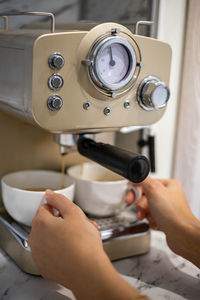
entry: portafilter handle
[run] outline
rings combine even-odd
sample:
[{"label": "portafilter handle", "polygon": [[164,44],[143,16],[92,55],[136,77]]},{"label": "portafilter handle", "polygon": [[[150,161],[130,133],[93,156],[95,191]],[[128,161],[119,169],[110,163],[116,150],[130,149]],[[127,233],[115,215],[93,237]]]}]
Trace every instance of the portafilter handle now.
[{"label": "portafilter handle", "polygon": [[102,143],[96,142],[91,139],[83,137],[79,137],[77,144],[77,147],[80,154],[96,162],[104,167],[109,169],[114,172],[124,177],[133,182],[137,183],[141,182],[148,176],[150,169],[150,165],[148,160],[145,156],[127,151],[111,145]]}]

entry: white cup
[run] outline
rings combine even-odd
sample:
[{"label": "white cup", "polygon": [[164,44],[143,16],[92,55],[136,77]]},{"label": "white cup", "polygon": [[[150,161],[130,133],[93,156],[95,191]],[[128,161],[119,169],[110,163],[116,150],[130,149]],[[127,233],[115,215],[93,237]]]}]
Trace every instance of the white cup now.
[{"label": "white cup", "polygon": [[83,166],[79,165],[73,166],[69,168],[67,172],[70,177],[75,181],[75,203],[84,210],[83,211],[93,216],[103,217],[117,214],[123,207],[124,210],[125,197],[129,189],[134,190],[136,201],[141,197],[141,190],[129,184],[128,180],[125,179],[119,175],[110,171],[107,169],[95,163],[84,163]]},{"label": "white cup", "polygon": [[[75,186],[72,179],[65,175],[64,180],[64,188],[61,188],[61,173],[52,171],[40,170],[28,170],[26,171],[20,171],[12,173],[6,175],[1,179],[2,189],[2,199],[5,207],[7,211],[12,218],[18,222],[28,226],[31,226],[32,221],[38,209],[41,205],[45,203],[45,199],[44,197],[45,193],[45,189],[51,189],[58,193],[60,193],[64,195],[73,202]],[[44,191],[31,191],[31,189],[40,189]]]}]

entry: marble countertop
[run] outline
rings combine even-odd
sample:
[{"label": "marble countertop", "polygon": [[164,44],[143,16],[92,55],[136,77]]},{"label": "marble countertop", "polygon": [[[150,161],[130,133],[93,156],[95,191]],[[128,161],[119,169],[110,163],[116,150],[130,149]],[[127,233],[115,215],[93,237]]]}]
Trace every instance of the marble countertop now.
[{"label": "marble countertop", "polygon": [[[199,269],[187,261],[173,253],[168,247],[166,243],[164,233],[152,231],[151,248],[150,253],[117,261],[113,263],[115,267],[130,284],[137,288],[143,293],[147,295],[152,299],[166,300],[181,299],[197,300],[200,299],[200,269]],[[70,291],[57,284],[51,282],[40,277],[28,275],[19,269],[4,252],[0,248],[0,300],[58,300],[75,299]]]}]

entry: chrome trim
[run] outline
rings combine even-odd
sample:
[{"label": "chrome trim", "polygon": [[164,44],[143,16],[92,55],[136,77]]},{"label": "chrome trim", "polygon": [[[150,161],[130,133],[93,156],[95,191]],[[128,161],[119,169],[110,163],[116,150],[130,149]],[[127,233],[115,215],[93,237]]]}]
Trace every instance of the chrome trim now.
[{"label": "chrome trim", "polygon": [[136,24],[135,30],[135,34],[138,35],[139,33],[139,27],[142,25],[150,26],[154,24],[154,22],[152,21],[138,21]]},{"label": "chrome trim", "polygon": [[111,30],[111,34],[114,35],[115,34],[119,34],[121,32],[120,28],[112,28]]},{"label": "chrome trim", "polygon": [[7,229],[21,245],[24,249],[25,248],[30,251],[30,249],[28,245],[28,238],[19,230],[18,229],[19,225],[16,223],[14,221],[12,225],[2,217],[0,215],[0,223],[2,223]]},{"label": "chrome trim", "polygon": [[[65,62],[65,60],[62,54],[60,53],[56,52],[52,54],[51,54],[48,60],[49,67],[54,70],[59,70],[64,66]],[[61,57],[63,61],[61,67],[58,67],[60,68],[54,66],[52,63],[53,59],[56,57],[54,56],[58,56]]]},{"label": "chrome trim", "polygon": [[[62,99],[59,95],[55,94],[50,96],[49,97],[47,101],[47,107],[52,111],[56,111],[60,110],[63,104],[63,100]],[[58,99],[60,101],[59,106],[56,107],[52,105],[52,102],[56,99]]]},{"label": "chrome trim", "polygon": [[[15,16],[27,15],[32,16],[40,16],[47,17],[51,18],[51,32],[54,33],[55,31],[55,18],[53,14],[48,12],[10,12],[8,13],[0,13],[0,17]],[[3,28],[6,30],[8,29],[8,19],[7,21],[7,29]]]},{"label": "chrome trim", "polygon": [[[145,78],[144,79],[139,85],[136,96],[137,96],[137,101],[140,106],[147,111],[151,111],[156,109],[152,103],[152,106],[147,106],[147,105],[143,103],[142,95],[142,91],[144,87],[148,82],[151,83],[153,81],[158,81],[156,82],[155,82],[155,86],[159,86],[161,85],[165,87],[167,91],[168,95],[166,103],[158,108],[157,109],[161,109],[161,108],[165,107],[168,101],[170,96],[170,92],[168,88],[164,82],[160,81],[160,79],[156,77],[152,76],[149,76]],[[154,89],[150,94],[149,96],[151,97],[152,93],[153,95]]]},{"label": "chrome trim", "polygon": [[[114,91],[122,88],[128,84],[132,78],[135,72],[136,66],[136,55],[134,50],[130,43],[128,41],[121,37],[111,36],[113,37],[108,37],[99,42],[96,46],[92,54],[91,59],[94,62],[91,66],[91,75],[94,81],[103,88]],[[126,50],[128,54],[129,58],[129,66],[128,71],[122,80],[118,83],[113,83],[115,84],[108,83],[104,80],[100,74],[97,62],[98,57],[103,50],[108,47],[112,45],[113,44],[119,44],[123,46]],[[133,63],[134,59],[135,61],[135,66]]]},{"label": "chrome trim", "polygon": [[89,110],[91,106],[91,103],[89,102],[84,102],[83,105],[83,109],[85,110]]},{"label": "chrome trim", "polygon": [[0,14],[0,19],[1,17],[4,21],[4,26],[3,30],[6,31],[8,30],[8,17],[6,16],[1,16]]},{"label": "chrome trim", "polygon": [[[94,41],[89,50],[88,55],[86,59],[82,60],[82,64],[86,66],[87,67],[88,77],[91,83],[97,91],[106,96],[114,98],[118,96],[120,96],[129,91],[134,85],[140,73],[141,68],[143,65],[143,63],[141,59],[141,54],[140,49],[137,43],[133,37],[129,34],[127,32],[121,31],[119,32],[129,37],[135,45],[137,48],[139,55],[139,60],[138,62],[136,58],[136,64],[133,76],[127,84],[133,79],[135,80],[126,88],[122,91],[117,92],[113,93],[111,89],[107,88],[100,83],[97,79],[93,71],[94,65],[94,61],[93,57],[94,57],[93,53],[96,46],[103,41],[108,38],[110,39],[112,38],[117,39],[115,38],[120,38],[128,43],[135,53],[134,48],[126,39],[122,37],[118,37],[111,35],[111,31],[107,31],[109,32],[105,32],[102,34]],[[111,96],[115,93],[115,97]],[[94,75],[94,79],[93,81],[93,76],[91,75]]]},{"label": "chrome trim", "polygon": [[[165,103],[166,104],[164,104],[158,108],[156,109],[160,109],[164,107],[165,107],[168,101],[170,96],[170,92],[168,87],[167,87],[165,83],[160,81],[161,82],[157,82],[155,85],[155,87],[157,87],[162,86],[166,89],[167,93],[167,99]],[[150,99],[152,97],[155,91],[155,88],[154,88],[150,94]],[[155,107],[154,108],[155,110]]]},{"label": "chrome trim", "polygon": [[131,104],[129,100],[127,100],[123,103],[125,104],[123,105],[125,109],[129,109],[131,105]]},{"label": "chrome trim", "polygon": [[[55,73],[51,75],[48,80],[48,85],[51,90],[57,91],[61,89],[64,83],[64,80],[62,76],[58,73]],[[61,79],[61,85],[58,87],[57,88],[53,86],[51,80],[52,82],[52,78],[53,80],[56,76],[57,77]]]},{"label": "chrome trim", "polygon": [[104,110],[104,114],[107,116],[111,114],[111,110],[110,107],[105,107]]}]

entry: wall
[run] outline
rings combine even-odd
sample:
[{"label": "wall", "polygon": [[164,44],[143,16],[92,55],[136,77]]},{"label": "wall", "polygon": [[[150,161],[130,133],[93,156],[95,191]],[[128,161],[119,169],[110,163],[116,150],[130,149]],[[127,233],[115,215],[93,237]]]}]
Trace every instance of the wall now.
[{"label": "wall", "polygon": [[183,65],[183,78],[181,88],[181,94],[180,111],[177,134],[174,167],[174,176],[182,182],[190,205],[194,214],[200,219],[200,202],[199,198],[200,192],[200,104],[199,100],[200,94],[200,37],[199,33],[200,23],[200,4],[199,0],[189,0],[186,34],[185,51]]},{"label": "wall", "polygon": [[171,69],[170,88],[171,96],[168,105],[167,110],[163,118],[155,125],[156,137],[156,150],[157,158],[156,156],[157,171],[155,175],[159,177],[163,177],[167,178],[172,176],[172,171],[174,151],[174,143],[176,128],[176,124],[178,112],[178,104],[180,97],[179,88],[181,79],[182,65],[182,57],[184,40],[185,28],[186,0],[161,0],[160,3],[159,15],[158,24],[158,39],[162,40],[170,44],[172,48],[172,62]]}]

